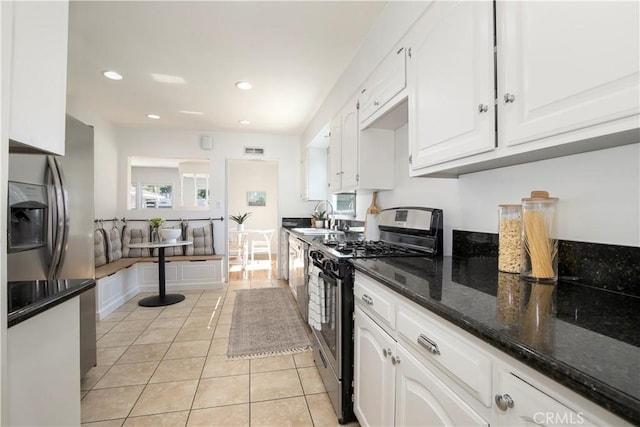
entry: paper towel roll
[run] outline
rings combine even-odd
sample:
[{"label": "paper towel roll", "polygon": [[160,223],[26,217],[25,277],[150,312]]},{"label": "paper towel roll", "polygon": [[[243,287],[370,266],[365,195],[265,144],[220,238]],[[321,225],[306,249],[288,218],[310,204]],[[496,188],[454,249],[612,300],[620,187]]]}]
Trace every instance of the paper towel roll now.
[{"label": "paper towel roll", "polygon": [[365,231],[365,240],[370,241],[376,241],[380,240],[380,232],[378,226],[378,214],[366,214]]}]

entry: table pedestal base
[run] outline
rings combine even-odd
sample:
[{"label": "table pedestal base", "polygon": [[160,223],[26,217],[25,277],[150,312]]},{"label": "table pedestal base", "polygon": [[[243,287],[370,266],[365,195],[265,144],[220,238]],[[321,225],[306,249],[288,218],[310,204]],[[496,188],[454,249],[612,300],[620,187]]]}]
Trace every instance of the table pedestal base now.
[{"label": "table pedestal base", "polygon": [[148,307],[155,307],[171,305],[183,301],[185,298],[185,296],[180,294],[166,294],[163,296],[158,295],[147,297],[142,299],[137,303],[141,306]]}]

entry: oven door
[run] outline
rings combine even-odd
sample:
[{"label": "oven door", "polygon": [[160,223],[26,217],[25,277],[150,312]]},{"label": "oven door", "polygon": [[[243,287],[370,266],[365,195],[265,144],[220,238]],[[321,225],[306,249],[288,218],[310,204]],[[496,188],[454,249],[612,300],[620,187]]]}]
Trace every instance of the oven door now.
[{"label": "oven door", "polygon": [[331,274],[321,272],[318,276],[318,283],[321,293],[321,313],[320,330],[314,329],[314,333],[335,374],[338,379],[342,379],[342,357],[340,357],[342,349],[341,341],[342,321],[340,314],[341,312],[341,301],[340,292],[341,280]]}]

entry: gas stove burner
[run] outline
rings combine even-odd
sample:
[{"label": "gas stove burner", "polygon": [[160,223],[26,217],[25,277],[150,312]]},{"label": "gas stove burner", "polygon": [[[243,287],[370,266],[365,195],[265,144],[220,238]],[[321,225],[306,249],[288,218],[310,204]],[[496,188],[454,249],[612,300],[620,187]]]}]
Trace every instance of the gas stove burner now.
[{"label": "gas stove burner", "polygon": [[400,246],[390,244],[386,242],[380,241],[349,240],[347,241],[341,241],[325,243],[325,245],[331,248],[343,256],[348,256],[356,258],[390,256],[412,256],[421,255],[417,252]]}]

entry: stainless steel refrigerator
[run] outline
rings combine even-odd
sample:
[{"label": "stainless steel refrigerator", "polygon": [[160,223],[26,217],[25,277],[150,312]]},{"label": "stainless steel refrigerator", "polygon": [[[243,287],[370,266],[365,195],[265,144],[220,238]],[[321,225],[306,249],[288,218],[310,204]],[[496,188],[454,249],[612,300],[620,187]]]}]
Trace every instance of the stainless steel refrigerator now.
[{"label": "stainless steel refrigerator", "polygon": [[[11,147],[9,157],[9,182],[7,254],[7,275],[10,288],[12,283],[33,281],[33,292],[40,292],[39,280],[95,279],[93,226],[94,212],[94,129],[67,114],[66,123],[65,156],[55,156],[25,148]],[[95,365],[95,289],[91,289],[80,296],[81,353],[82,373],[86,372],[88,367]]]}]

